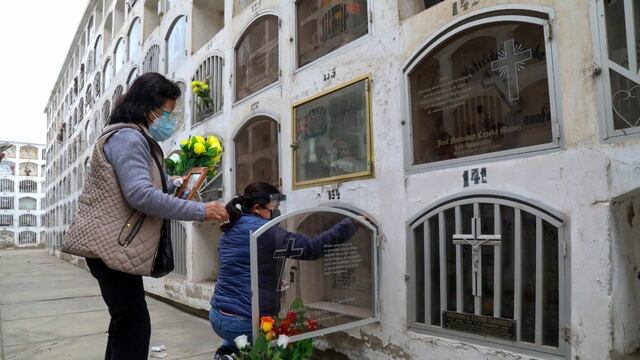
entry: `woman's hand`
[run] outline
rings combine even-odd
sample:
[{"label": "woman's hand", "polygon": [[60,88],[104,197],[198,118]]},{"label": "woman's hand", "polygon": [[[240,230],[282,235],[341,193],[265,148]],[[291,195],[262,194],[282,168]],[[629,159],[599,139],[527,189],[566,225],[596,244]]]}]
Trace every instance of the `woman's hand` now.
[{"label": "woman's hand", "polygon": [[213,201],[205,203],[205,221],[214,221],[219,223],[223,223],[228,221],[229,217],[224,205]]},{"label": "woman's hand", "polygon": [[184,182],[186,178],[186,175],[185,177],[179,176],[173,176],[171,177],[173,185],[177,188],[178,188],[183,185]]}]

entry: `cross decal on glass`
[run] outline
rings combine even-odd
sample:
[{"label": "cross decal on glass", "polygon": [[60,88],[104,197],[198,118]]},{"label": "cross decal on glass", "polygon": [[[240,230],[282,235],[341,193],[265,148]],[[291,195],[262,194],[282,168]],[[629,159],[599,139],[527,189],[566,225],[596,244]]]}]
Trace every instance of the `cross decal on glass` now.
[{"label": "cross decal on glass", "polygon": [[491,69],[498,72],[500,76],[506,79],[509,91],[510,101],[520,100],[518,78],[517,73],[525,68],[524,62],[532,59],[532,50],[530,49],[524,50],[522,44],[515,44],[514,38],[504,42],[504,49],[499,51],[498,55],[498,59],[491,63]]},{"label": "cross decal on glass", "polygon": [[481,297],[481,290],[478,285],[479,281],[481,256],[480,251],[481,246],[485,245],[490,246],[497,246],[501,245],[501,235],[481,235],[481,219],[478,217],[472,217],[471,234],[454,234],[452,238],[455,245],[470,245],[472,250],[472,269],[473,273],[472,278],[472,290],[473,296]]},{"label": "cross decal on glass", "polygon": [[[302,257],[304,249],[302,248],[294,248],[296,240],[293,236],[288,239],[286,249],[279,249],[274,252],[273,259],[276,260],[282,259],[284,262],[288,258],[298,258]],[[283,262],[280,272],[278,280],[278,291],[283,291],[287,289],[289,285],[287,284],[283,284],[283,278],[285,270],[285,263]]]}]

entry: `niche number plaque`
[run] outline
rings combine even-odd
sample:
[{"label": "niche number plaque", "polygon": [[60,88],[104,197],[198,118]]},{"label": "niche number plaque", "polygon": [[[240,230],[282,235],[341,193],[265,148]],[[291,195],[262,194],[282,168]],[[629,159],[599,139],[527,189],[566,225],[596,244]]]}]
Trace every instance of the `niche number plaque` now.
[{"label": "niche number plaque", "polygon": [[471,185],[487,184],[487,169],[483,167],[484,168],[474,168],[470,170],[465,170],[462,177],[463,179],[463,187],[468,187]]},{"label": "niche number plaque", "polygon": [[448,311],[442,311],[443,328],[451,330],[469,333],[489,337],[512,341],[516,341],[516,321],[511,319],[500,318]]}]

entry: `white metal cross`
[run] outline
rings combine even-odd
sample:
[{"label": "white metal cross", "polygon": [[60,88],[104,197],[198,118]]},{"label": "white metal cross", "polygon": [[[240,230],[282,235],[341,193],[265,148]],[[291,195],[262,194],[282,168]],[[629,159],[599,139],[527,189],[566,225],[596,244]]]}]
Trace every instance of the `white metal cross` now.
[{"label": "white metal cross", "polygon": [[524,62],[532,59],[532,50],[530,49],[524,50],[522,45],[515,43],[514,39],[511,39],[504,42],[504,49],[499,51],[498,59],[492,62],[491,65],[492,70],[499,72],[500,76],[506,78],[508,86],[511,101],[517,100],[520,98],[517,72],[525,68]]},{"label": "white metal cross", "polygon": [[472,250],[472,268],[473,272],[472,281],[472,291],[473,295],[478,297],[481,296],[481,290],[478,285],[480,280],[479,278],[481,263],[480,247],[484,245],[491,246],[497,246],[501,245],[501,235],[481,235],[481,219],[478,217],[472,217],[471,234],[454,234],[452,238],[455,245],[470,245]]}]

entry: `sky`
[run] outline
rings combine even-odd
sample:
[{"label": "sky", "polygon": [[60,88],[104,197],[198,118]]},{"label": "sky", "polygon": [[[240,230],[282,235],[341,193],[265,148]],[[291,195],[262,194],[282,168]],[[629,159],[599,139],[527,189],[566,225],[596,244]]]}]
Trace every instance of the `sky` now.
[{"label": "sky", "polygon": [[0,41],[2,52],[0,59],[0,127],[0,141],[14,141],[40,143],[46,143],[46,121],[45,108],[87,4],[88,0],[22,0],[3,2],[0,14]]}]

